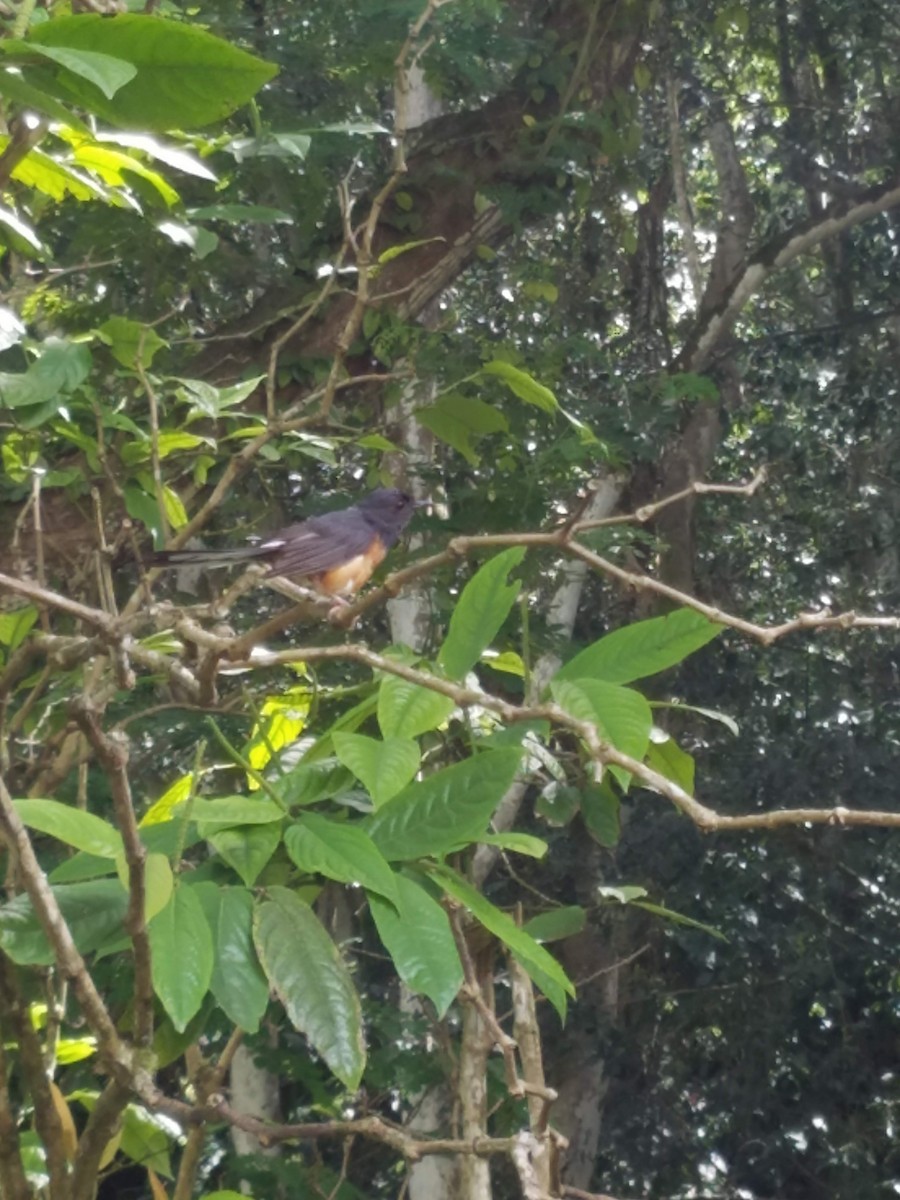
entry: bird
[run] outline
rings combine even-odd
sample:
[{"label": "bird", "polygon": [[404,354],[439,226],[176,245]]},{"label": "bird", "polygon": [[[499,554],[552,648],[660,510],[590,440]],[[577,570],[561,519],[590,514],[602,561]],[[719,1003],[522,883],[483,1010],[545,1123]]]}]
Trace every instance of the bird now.
[{"label": "bird", "polygon": [[281,529],[257,543],[238,548],[159,551],[149,556],[148,566],[171,567],[192,564],[211,566],[227,565],[236,562],[260,562],[267,566],[267,575],[307,580],[320,592],[339,599],[355,594],[368,580],[396,542],[418,508],[427,506],[429,501],[418,501],[404,491],[394,488],[378,488],[350,507],[313,517]]}]

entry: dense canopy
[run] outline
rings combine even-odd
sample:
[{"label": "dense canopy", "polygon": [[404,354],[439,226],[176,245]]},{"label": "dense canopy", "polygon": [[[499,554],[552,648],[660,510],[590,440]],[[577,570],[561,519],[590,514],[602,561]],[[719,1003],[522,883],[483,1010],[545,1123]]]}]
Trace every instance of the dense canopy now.
[{"label": "dense canopy", "polygon": [[[897,15],[887,5],[816,0],[587,0],[348,0],[343,4],[11,1],[0,7],[0,859],[0,1194],[6,1199],[302,1197],[431,1200],[888,1196],[896,1191],[898,803],[893,771],[900,742],[898,392],[900,323]],[[186,563],[162,572],[153,553],[231,549],[357,503],[377,487],[398,487],[420,504],[374,576],[348,603],[314,580]]]}]

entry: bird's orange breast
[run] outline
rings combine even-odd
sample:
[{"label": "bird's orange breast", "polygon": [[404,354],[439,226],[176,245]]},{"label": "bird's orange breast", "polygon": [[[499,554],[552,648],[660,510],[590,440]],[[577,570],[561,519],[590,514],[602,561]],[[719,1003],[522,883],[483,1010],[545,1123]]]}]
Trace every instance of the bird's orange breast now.
[{"label": "bird's orange breast", "polygon": [[367,582],[377,567],[384,560],[387,551],[380,537],[376,537],[368,550],[350,559],[341,565],[315,576],[315,582],[320,589],[333,595],[352,595]]}]

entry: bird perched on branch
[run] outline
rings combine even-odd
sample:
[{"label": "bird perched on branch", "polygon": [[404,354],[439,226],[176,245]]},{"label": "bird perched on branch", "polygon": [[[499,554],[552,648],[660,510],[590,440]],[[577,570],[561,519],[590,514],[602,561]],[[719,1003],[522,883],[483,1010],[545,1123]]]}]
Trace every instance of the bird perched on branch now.
[{"label": "bird perched on branch", "polygon": [[277,531],[259,542],[241,548],[159,551],[149,556],[149,566],[170,567],[192,564],[217,566],[240,562],[258,562],[268,566],[267,575],[307,580],[325,594],[341,597],[352,595],[366,583],[408,524],[417,508],[426,506],[429,501],[416,501],[408,494],[395,488],[379,488],[352,506],[309,519]]}]

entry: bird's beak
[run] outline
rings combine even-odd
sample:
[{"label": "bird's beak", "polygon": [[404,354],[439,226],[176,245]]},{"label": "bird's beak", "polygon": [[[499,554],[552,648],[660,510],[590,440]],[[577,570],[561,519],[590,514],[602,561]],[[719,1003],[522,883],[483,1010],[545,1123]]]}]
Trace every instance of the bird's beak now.
[{"label": "bird's beak", "polygon": [[413,502],[413,507],[418,509],[419,508],[426,508],[431,507],[433,501],[429,498],[421,500],[417,500]]}]

